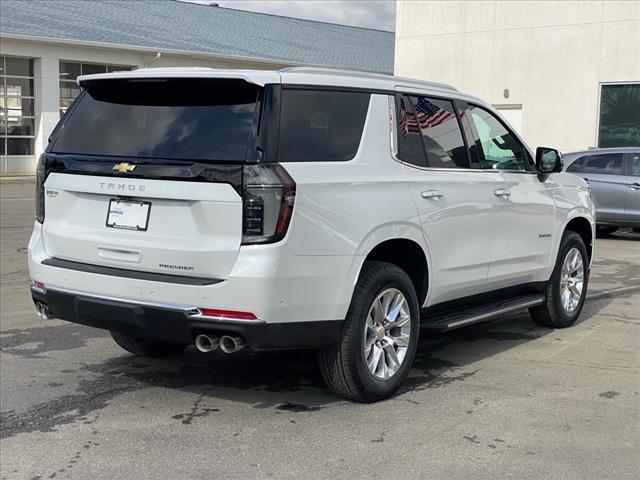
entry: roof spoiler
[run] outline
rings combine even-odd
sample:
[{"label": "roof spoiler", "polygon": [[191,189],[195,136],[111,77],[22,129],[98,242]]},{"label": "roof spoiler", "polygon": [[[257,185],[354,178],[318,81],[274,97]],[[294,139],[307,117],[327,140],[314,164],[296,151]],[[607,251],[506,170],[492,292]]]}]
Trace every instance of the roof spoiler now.
[{"label": "roof spoiler", "polygon": [[86,75],[78,77],[77,81],[82,87],[86,87],[86,83],[103,80],[126,79],[142,79],[192,78],[233,79],[243,80],[262,87],[266,84],[281,83],[281,77],[278,72],[266,70],[262,71],[258,70],[229,70],[205,68],[145,68],[131,71],[124,71],[101,74]]}]

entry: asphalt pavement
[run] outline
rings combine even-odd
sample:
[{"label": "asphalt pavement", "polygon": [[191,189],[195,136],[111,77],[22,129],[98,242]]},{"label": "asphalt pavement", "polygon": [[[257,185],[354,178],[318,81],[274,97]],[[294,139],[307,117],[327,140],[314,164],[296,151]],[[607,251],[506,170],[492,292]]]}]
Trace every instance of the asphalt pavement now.
[{"label": "asphalt pavement", "polygon": [[106,332],[57,320],[44,321],[35,315],[28,289],[26,247],[33,223],[33,182],[26,180],[1,183],[0,220],[0,479],[90,478],[297,479],[316,478],[347,479],[507,479],[638,479],[640,470],[640,235],[623,232],[597,241],[589,294],[580,321],[570,329],[552,330],[536,326],[525,312],[506,315],[495,322],[422,337],[415,366],[400,393],[390,400],[369,405],[351,403],[333,395],[324,387],[312,352],[201,354],[192,347],[173,359],[139,359],[119,349]]}]

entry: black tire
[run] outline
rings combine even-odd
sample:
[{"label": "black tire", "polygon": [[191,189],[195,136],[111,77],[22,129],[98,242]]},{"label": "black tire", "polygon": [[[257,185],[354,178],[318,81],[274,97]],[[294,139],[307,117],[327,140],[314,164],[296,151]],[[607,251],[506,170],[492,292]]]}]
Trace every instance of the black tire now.
[{"label": "black tire", "polygon": [[[319,364],[322,375],[328,387],[334,392],[351,400],[362,402],[372,402],[388,398],[397,390],[408,374],[414,360],[418,344],[420,311],[414,286],[405,271],[393,264],[382,262],[366,262],[355,288],[351,303],[343,325],[341,334],[334,344],[319,350]],[[377,296],[388,288],[395,288],[403,294],[409,306],[411,328],[405,357],[395,374],[386,380],[375,378],[367,367],[363,351],[365,324],[370,309]]]},{"label": "black tire", "polygon": [[601,225],[597,225],[596,230],[596,235],[599,237],[604,237],[612,234],[617,231],[620,227]]},{"label": "black tire", "polygon": [[120,332],[110,331],[113,340],[123,349],[135,355],[146,357],[163,357],[176,355],[183,351],[187,345],[183,344],[179,344],[158,342],[154,342],[133,337]]},{"label": "black tire", "polygon": [[[563,328],[568,327],[575,323],[582,310],[587,292],[589,277],[589,270],[588,266],[589,262],[587,251],[583,240],[578,234],[572,231],[565,231],[561,241],[555,267],[550,279],[545,286],[545,300],[543,304],[530,308],[529,311],[531,316],[536,323],[540,325],[555,328]],[[567,254],[572,248],[577,248],[582,257],[584,268],[584,276],[582,293],[578,304],[574,310],[569,312],[563,308],[561,300],[561,279],[562,265]]]}]

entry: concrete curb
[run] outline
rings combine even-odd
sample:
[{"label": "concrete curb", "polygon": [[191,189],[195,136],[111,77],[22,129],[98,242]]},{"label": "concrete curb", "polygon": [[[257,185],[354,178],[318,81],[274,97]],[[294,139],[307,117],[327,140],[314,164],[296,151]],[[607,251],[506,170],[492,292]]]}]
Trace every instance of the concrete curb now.
[{"label": "concrete curb", "polygon": [[0,184],[4,183],[25,182],[30,182],[35,180],[35,175],[26,175],[22,176],[0,176]]}]

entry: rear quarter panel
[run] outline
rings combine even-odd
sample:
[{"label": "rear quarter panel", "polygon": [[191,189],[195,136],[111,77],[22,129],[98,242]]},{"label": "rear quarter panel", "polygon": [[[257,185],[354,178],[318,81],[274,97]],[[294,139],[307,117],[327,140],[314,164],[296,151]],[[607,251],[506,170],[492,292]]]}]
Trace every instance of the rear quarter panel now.
[{"label": "rear quarter panel", "polygon": [[365,256],[379,243],[394,238],[412,239],[422,247],[429,263],[428,254],[420,226],[419,218],[406,181],[402,165],[392,159],[389,141],[390,136],[388,95],[376,95],[372,97],[358,153],[352,160],[343,162],[294,162],[282,164],[297,183],[296,201],[290,228],[286,240],[288,247],[298,256],[338,256],[351,263],[348,278],[335,280],[344,282],[344,296],[350,298]]}]

